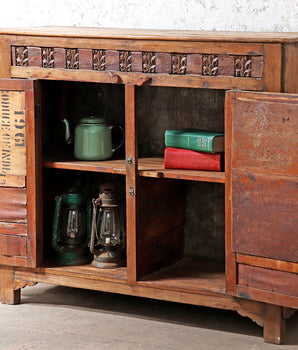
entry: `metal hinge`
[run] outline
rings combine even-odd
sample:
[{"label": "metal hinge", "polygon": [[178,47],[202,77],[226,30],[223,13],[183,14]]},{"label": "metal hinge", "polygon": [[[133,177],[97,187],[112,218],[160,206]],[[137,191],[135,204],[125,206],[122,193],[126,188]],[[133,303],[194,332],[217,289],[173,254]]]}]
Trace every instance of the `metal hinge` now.
[{"label": "metal hinge", "polygon": [[135,192],[134,193],[134,188],[130,188],[128,192],[130,194],[128,195],[134,196]]}]

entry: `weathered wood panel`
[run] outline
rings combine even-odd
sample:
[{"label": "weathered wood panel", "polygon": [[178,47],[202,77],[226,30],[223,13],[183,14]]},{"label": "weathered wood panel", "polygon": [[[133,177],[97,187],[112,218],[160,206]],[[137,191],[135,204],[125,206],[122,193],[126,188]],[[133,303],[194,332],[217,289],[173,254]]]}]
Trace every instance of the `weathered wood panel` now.
[{"label": "weathered wood panel", "polygon": [[131,85],[132,86],[125,86],[125,134],[126,138],[125,147],[125,151],[127,159],[126,166],[126,208],[127,242],[127,277],[130,284],[135,285],[137,278],[137,257],[136,246],[137,224],[138,207],[137,203],[138,199],[138,187],[137,189],[138,181],[137,173],[138,165],[138,155],[137,142],[138,132],[136,116],[135,99],[135,86]]},{"label": "weathered wood panel", "polygon": [[0,221],[8,222],[25,223],[27,220],[27,192],[25,189],[11,188],[3,188],[3,186],[0,190]]},{"label": "weathered wood panel", "polygon": [[41,48],[39,47],[29,47],[28,50],[28,65],[32,67],[42,67],[41,60],[42,62],[41,55]]},{"label": "weathered wood panel", "polygon": [[298,54],[298,44],[297,42],[292,44],[288,44],[284,46],[284,58],[283,65],[284,69],[283,84],[283,91],[287,93],[298,93],[298,70],[297,66]]},{"label": "weathered wood panel", "polygon": [[27,226],[26,224],[22,224],[5,222],[0,222],[0,234],[4,234],[9,235],[7,234],[16,235],[26,235],[27,233]]},{"label": "weathered wood panel", "polygon": [[92,70],[92,50],[83,49],[79,49],[79,68],[85,70]]},{"label": "weathered wood panel", "polygon": [[296,155],[298,144],[297,136],[298,124],[298,95],[259,94],[249,93],[244,94],[238,93],[233,106],[233,131],[232,168],[240,169],[244,171],[292,175],[298,175],[297,160]]},{"label": "weathered wood panel", "polygon": [[232,211],[233,250],[240,253],[283,260],[287,261],[298,262],[298,237],[297,233],[298,221],[298,191],[297,178],[251,173],[247,174],[234,170],[232,174],[232,180],[233,186],[232,199],[233,213]]},{"label": "weathered wood panel", "polygon": [[137,247],[137,265],[138,277],[140,278],[146,274],[154,271],[172,263],[180,259],[183,255],[184,242],[183,235],[183,227],[185,216],[185,210],[183,184],[174,180],[141,178],[138,183],[138,208],[136,245]]},{"label": "weathered wood panel", "polygon": [[0,234],[0,250],[2,255],[7,256],[26,257],[27,253],[27,237],[23,236],[11,235],[6,235]]},{"label": "weathered wood panel", "polygon": [[240,264],[238,266],[238,284],[244,286],[270,291],[276,293],[288,295],[295,297],[298,297],[298,274],[262,268]]},{"label": "weathered wood panel", "polygon": [[0,186],[25,187],[26,163],[26,129],[25,106],[25,95],[24,91],[9,91],[1,90],[0,93],[1,106],[0,111],[0,121],[1,125],[0,132],[0,153],[1,157],[0,164]]}]

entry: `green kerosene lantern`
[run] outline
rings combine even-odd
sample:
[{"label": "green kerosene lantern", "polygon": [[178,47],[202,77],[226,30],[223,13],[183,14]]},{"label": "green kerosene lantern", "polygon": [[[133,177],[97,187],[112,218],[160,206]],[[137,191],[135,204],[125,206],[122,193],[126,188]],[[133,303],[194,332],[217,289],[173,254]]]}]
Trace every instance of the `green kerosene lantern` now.
[{"label": "green kerosene lantern", "polygon": [[52,245],[58,254],[56,261],[63,265],[82,265],[90,262],[91,258],[88,246],[90,239],[90,224],[91,220],[90,213],[90,205],[88,209],[87,203],[82,194],[76,191],[70,191],[70,192],[56,197],[56,205],[53,228]]}]

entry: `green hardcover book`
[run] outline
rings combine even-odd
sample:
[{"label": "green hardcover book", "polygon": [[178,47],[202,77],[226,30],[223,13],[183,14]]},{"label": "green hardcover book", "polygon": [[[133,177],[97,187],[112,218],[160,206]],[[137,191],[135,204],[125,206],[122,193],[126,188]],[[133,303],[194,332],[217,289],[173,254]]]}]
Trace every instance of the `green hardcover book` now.
[{"label": "green hardcover book", "polygon": [[166,147],[181,148],[191,150],[211,153],[222,152],[224,151],[224,134],[216,132],[203,130],[199,129],[179,129],[175,130],[166,130],[165,135],[165,143]]}]

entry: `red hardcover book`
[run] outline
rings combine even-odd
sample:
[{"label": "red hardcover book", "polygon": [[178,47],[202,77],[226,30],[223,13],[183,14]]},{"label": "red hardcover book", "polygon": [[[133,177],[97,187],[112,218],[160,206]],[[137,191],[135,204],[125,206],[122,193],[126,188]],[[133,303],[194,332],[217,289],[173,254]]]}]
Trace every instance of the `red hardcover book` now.
[{"label": "red hardcover book", "polygon": [[190,150],[168,147],[165,149],[164,164],[165,168],[194,170],[217,171],[221,171],[221,161],[222,153],[209,153],[194,151]]}]

